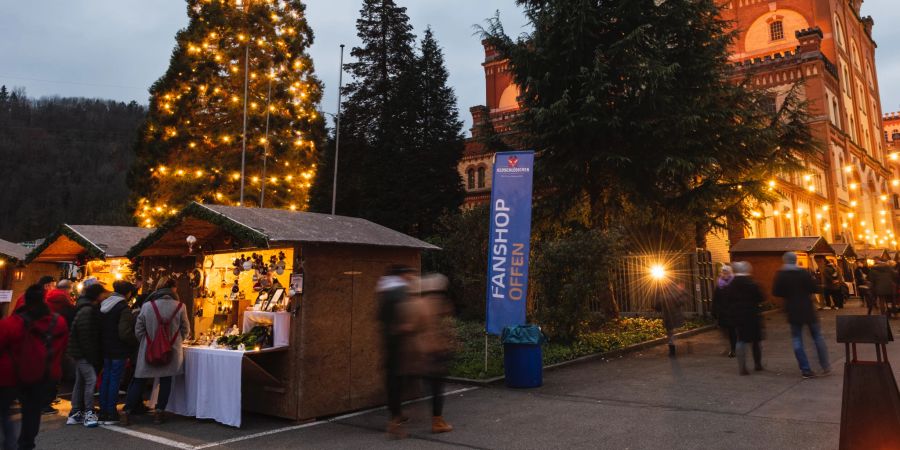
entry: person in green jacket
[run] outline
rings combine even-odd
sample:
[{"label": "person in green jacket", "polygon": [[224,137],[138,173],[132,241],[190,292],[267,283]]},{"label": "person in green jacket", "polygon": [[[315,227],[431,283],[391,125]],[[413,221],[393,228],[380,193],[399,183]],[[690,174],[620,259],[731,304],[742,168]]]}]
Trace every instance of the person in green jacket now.
[{"label": "person in green jacket", "polygon": [[76,362],[75,383],[73,387],[72,398],[72,408],[67,421],[67,425],[83,424],[86,428],[98,427],[98,418],[94,410],[94,392],[97,379],[97,374],[102,365],[100,316],[98,306],[109,294],[105,287],[94,279],[89,279],[76,303],[76,313],[70,328],[70,337],[66,353]]}]

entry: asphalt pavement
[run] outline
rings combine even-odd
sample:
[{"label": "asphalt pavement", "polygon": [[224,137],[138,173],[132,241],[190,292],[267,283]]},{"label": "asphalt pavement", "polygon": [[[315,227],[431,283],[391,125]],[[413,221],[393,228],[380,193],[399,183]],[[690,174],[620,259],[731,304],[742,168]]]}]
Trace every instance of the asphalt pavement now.
[{"label": "asphalt pavement", "polygon": [[[523,390],[507,389],[501,384],[484,387],[449,385],[444,417],[457,428],[449,434],[431,435],[428,401],[408,404],[410,439],[389,442],[383,432],[388,414],[382,408],[319,421],[301,424],[245,413],[244,426],[239,430],[211,422],[177,417],[158,427],[146,418],[129,427],[104,427],[96,429],[64,425],[64,416],[45,417],[37,448],[84,449],[232,448],[236,449],[329,448],[495,448],[542,449],[561,448],[664,449],[833,449],[838,447],[844,349],[835,342],[835,314],[865,314],[854,300],[846,310],[820,312],[834,370],[830,375],[802,380],[791,348],[789,330],[781,313],[766,315],[766,339],[763,344],[764,371],[739,377],[736,360],[725,356],[726,343],[717,332],[707,332],[678,341],[678,357],[669,358],[664,345],[609,360],[594,360],[546,372],[542,388]],[[900,343],[887,346],[896,372],[900,364]],[[814,350],[807,335],[806,348],[814,368],[819,370]]]}]

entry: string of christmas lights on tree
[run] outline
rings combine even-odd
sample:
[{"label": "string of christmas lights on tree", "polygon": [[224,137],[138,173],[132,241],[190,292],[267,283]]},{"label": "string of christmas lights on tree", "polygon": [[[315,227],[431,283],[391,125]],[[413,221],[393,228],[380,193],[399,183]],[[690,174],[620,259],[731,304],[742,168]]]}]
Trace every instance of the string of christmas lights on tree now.
[{"label": "string of christmas lights on tree", "polygon": [[[264,185],[266,207],[306,209],[308,191],[315,175],[316,145],[324,134],[324,121],[315,108],[321,98],[321,85],[308,52],[314,36],[304,17],[305,6],[298,0],[188,0],[189,26],[176,35],[176,44],[167,73],[151,87],[150,109],[136,148],[137,160],[129,177],[136,220],[143,226],[153,227],[191,201],[239,205],[242,181],[245,186],[244,206],[259,206]],[[246,109],[246,178],[242,180],[241,167],[245,105]]]}]

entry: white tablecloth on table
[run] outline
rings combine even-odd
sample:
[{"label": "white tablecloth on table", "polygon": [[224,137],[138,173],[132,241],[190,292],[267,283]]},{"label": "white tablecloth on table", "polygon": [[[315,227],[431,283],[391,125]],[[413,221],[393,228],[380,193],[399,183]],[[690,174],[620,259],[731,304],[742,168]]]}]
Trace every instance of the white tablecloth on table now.
[{"label": "white tablecloth on table", "polygon": [[185,347],[185,370],[183,375],[173,377],[172,389],[167,410],[176,414],[204,419],[212,419],[220,423],[236,427],[241,427],[241,411],[242,407],[241,388],[242,361],[245,352],[239,351],[198,347]]},{"label": "white tablecloth on table", "polygon": [[273,326],[273,347],[283,347],[289,345],[290,331],[290,324],[291,314],[287,312],[244,311],[242,333],[247,333],[255,326],[260,324]]}]

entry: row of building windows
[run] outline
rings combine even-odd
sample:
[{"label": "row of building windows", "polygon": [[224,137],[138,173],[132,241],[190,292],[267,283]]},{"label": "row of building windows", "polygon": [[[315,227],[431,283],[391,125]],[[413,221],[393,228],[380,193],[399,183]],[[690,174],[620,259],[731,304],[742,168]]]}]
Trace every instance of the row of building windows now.
[{"label": "row of building windows", "polygon": [[[486,186],[485,175],[486,177],[486,170],[483,166],[477,168],[477,172],[475,168],[469,168],[467,171],[467,189],[471,190],[476,188],[476,181],[477,183],[477,188],[485,188]],[[477,173],[477,179],[475,178]]]}]

